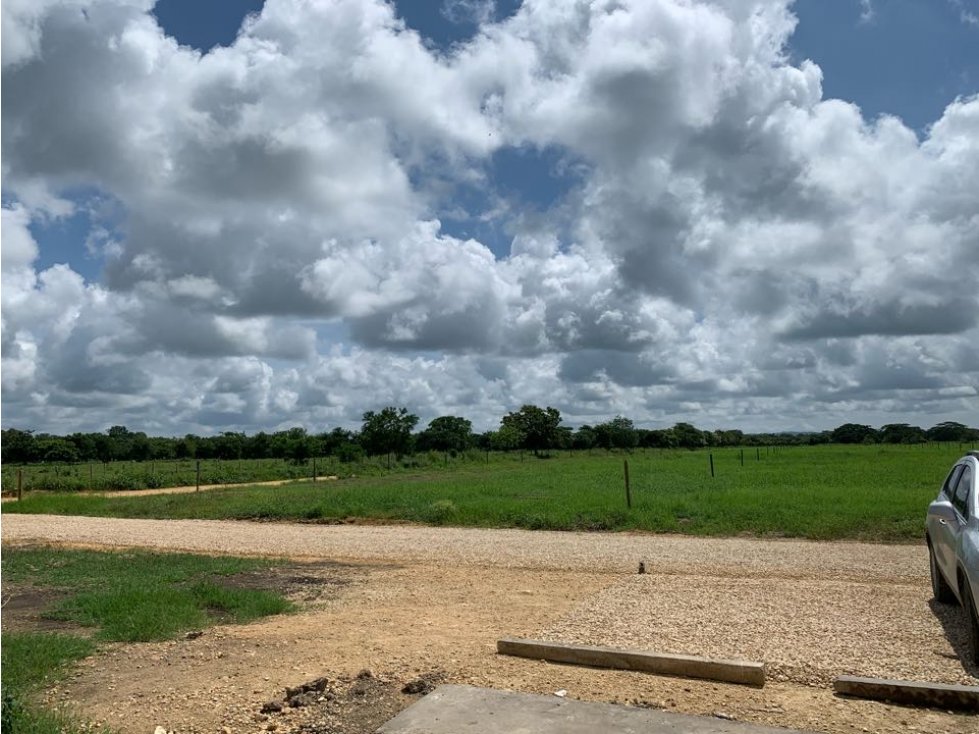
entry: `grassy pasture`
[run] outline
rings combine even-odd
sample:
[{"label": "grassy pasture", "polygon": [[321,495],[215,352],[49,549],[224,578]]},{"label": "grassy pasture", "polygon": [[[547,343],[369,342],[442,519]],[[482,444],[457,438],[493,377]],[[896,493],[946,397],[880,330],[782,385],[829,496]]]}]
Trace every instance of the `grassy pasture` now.
[{"label": "grassy pasture", "polygon": [[[68,494],[37,494],[4,506],[3,511],[153,518],[263,519],[334,522],[352,518],[445,525],[567,530],[629,530],[723,536],[743,535],[912,542],[922,537],[925,510],[961,449],[956,446],[929,444],[918,446],[827,446],[744,449],[744,466],[739,448],[692,451],[637,451],[631,454],[561,454],[545,460],[517,454],[494,455],[487,461],[433,462],[426,466],[402,468],[388,474],[344,479],[332,482],[222,490],[198,494],[102,498]],[[623,478],[623,459],[629,460],[633,506],[627,509]],[[709,456],[713,454],[716,477],[710,475]]]},{"label": "grassy pasture", "polygon": [[[141,461],[122,461],[105,463],[89,462],[72,464],[55,462],[24,465],[3,465],[0,469],[3,491],[10,494],[16,491],[19,470],[23,490],[74,491],[92,491],[135,490],[195,485],[197,480],[197,461],[188,459]],[[335,457],[318,457],[301,464],[282,459],[200,460],[200,481],[202,485],[231,484],[312,478],[314,471],[318,477],[331,475],[343,478],[354,476],[378,476],[429,468],[437,469],[474,463],[486,465],[487,453],[473,449],[451,457],[439,452],[419,453],[396,461],[387,457],[371,457],[352,462],[341,462]],[[518,453],[506,457],[512,459],[521,457]]]}]

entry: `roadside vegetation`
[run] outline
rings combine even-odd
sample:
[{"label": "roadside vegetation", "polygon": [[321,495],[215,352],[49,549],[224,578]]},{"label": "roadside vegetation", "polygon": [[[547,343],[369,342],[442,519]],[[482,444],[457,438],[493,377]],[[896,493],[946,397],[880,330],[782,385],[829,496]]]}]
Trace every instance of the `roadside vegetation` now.
[{"label": "roadside vegetation", "polygon": [[177,554],[159,554],[144,552],[106,552],[42,548],[6,547],[2,557],[3,594],[5,602],[22,589],[51,592],[52,602],[42,615],[46,620],[91,629],[92,635],[29,631],[3,632],[2,641],[3,696],[2,731],[47,733],[93,731],[66,712],[48,709],[38,703],[38,692],[64,675],[75,662],[93,653],[99,641],[146,641],[172,638],[186,631],[224,622],[240,623],[291,610],[293,605],[281,595],[260,589],[238,587],[227,582],[231,577],[270,568],[276,561]]},{"label": "roadside vegetation", "polygon": [[[177,495],[101,497],[70,493],[32,493],[20,502],[4,504],[2,511],[149,518],[181,518],[339,522],[361,519],[441,525],[566,530],[627,530],[719,536],[741,535],[906,542],[921,539],[924,508],[935,496],[951,462],[962,454],[961,446],[933,444],[907,445],[870,444],[664,450],[550,452],[538,458],[531,451],[449,456],[442,455],[425,464],[404,460],[388,472],[375,463],[372,476],[270,487],[241,488]],[[623,462],[629,461],[631,506],[627,506]]]}]

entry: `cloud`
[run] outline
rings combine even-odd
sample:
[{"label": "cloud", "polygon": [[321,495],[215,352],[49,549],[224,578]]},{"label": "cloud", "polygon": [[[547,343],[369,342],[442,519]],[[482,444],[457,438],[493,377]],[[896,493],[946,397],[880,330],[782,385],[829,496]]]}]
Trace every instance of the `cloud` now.
[{"label": "cloud", "polygon": [[[845,420],[914,422],[916,409],[968,422],[975,409],[979,210],[979,95],[954,99],[920,138],[893,116],[867,121],[855,105],[824,97],[819,66],[791,61],[785,46],[797,23],[789,2],[526,2],[507,19],[495,22],[492,3],[445,5],[479,23],[474,36],[437,53],[384,2],[269,0],[231,45],[201,54],[164,35],[146,2],[65,2],[3,3],[3,392],[5,424],[69,430],[126,422],[160,432],[356,424],[364,409],[403,403],[427,418],[443,413],[467,414],[482,429],[525,402],[556,405],[572,420],[593,422],[620,413],[652,426],[679,420],[756,429],[826,427]],[[112,217],[94,217],[86,242],[105,265],[101,281],[89,282],[65,264],[45,268],[32,229],[86,208],[91,195],[112,204]],[[557,193],[528,204],[494,163],[516,151],[525,166],[547,160]],[[504,245],[461,234],[449,224],[471,218],[493,230]]]},{"label": "cloud", "polygon": [[493,19],[496,11],[495,0],[443,0],[440,13],[451,22],[459,24],[471,23],[477,25],[481,25]]},{"label": "cloud", "polygon": [[963,24],[979,28],[979,6],[967,4],[967,0],[947,0],[955,9],[959,11],[959,19]]},{"label": "cloud", "polygon": [[860,6],[861,10],[860,15],[860,21],[863,23],[868,23],[873,21],[876,16],[876,10],[873,3],[873,0],[860,0]]}]

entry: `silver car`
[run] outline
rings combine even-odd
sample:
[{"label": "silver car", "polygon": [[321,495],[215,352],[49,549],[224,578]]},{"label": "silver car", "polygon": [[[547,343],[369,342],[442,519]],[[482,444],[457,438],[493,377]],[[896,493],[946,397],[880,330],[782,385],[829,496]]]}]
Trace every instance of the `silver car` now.
[{"label": "silver car", "polygon": [[979,451],[971,451],[956,462],[946,478],[938,497],[929,506],[926,522],[926,538],[929,550],[931,583],[935,600],[945,603],[961,603],[969,622],[972,662],[979,664],[979,576],[979,473]]}]

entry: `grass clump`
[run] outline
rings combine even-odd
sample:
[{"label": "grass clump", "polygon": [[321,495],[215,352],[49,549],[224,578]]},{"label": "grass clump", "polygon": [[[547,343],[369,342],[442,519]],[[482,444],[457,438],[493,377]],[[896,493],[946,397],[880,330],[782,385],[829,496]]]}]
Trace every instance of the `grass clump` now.
[{"label": "grass clump", "polygon": [[44,633],[4,633],[0,641],[0,662],[3,672],[2,712],[0,716],[0,731],[20,734],[79,734],[91,731],[66,712],[50,710],[38,705],[33,696],[39,688],[60,678],[73,663],[91,654],[95,643],[72,635]]}]

